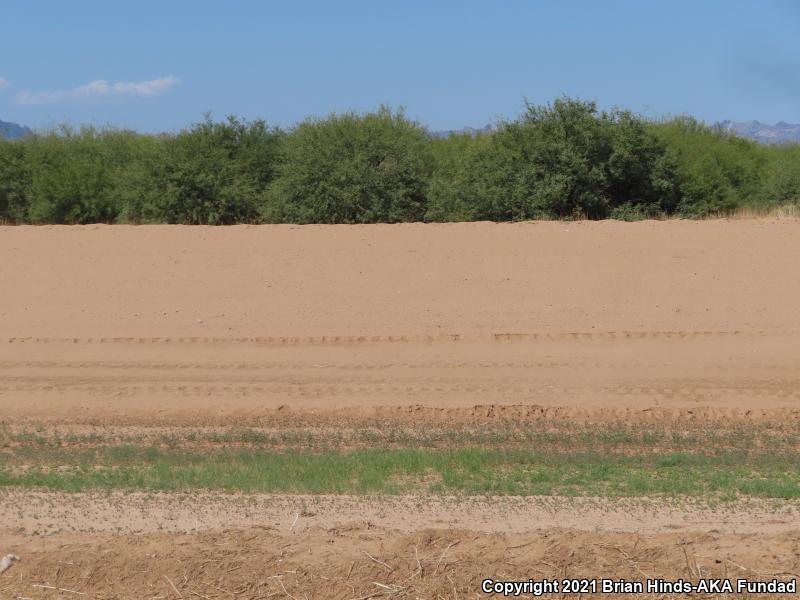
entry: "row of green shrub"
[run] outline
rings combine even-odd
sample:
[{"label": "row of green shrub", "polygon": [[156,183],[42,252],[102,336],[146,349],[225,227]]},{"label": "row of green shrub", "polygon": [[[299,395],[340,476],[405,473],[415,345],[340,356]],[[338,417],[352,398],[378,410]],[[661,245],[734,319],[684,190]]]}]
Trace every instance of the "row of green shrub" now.
[{"label": "row of green shrub", "polygon": [[800,202],[800,146],[770,147],[724,133],[688,117],[652,122],[625,110],[599,111],[594,103],[564,98],[545,106],[528,105],[517,119],[499,123],[494,133],[437,138],[402,112],[384,108],[368,114],[345,113],[305,121],[288,131],[270,127],[263,121],[246,122],[233,117],[221,123],[208,118],[176,134],[146,135],[124,130],[64,127],[13,141],[0,141],[0,221],[16,223],[78,223],[103,222],[213,224],[252,223],[348,223],[575,218],[644,218],[675,214],[690,217],[727,213],[742,207],[763,208]]}]

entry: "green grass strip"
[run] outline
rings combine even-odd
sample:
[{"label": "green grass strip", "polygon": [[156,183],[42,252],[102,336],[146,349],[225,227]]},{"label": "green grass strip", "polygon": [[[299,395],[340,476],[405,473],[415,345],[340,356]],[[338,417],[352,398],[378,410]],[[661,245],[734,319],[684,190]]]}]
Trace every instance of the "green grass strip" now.
[{"label": "green grass strip", "polygon": [[0,465],[0,485],[70,491],[131,489],[157,491],[218,490],[251,492],[400,494],[405,493],[596,496],[615,497],[650,496],[712,496],[724,498],[750,497],[787,499],[800,497],[800,457],[794,453],[756,456],[736,452],[708,455],[693,453],[672,453],[629,456],[618,454],[578,453],[538,453],[534,451],[467,448],[448,450],[414,449],[379,450],[374,449],[345,452],[299,452],[283,453],[247,450],[204,453],[124,446],[93,453],[55,453],[47,464],[21,465],[15,461]]}]

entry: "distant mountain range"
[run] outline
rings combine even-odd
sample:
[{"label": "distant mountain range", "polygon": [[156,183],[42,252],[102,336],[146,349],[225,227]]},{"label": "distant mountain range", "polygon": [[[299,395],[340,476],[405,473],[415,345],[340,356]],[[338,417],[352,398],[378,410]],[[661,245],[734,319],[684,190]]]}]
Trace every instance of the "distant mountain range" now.
[{"label": "distant mountain range", "polygon": [[[782,121],[774,125],[765,124],[758,121],[735,122],[727,120],[715,124],[724,131],[765,144],[775,144],[800,143],[800,124],[791,124]],[[496,129],[492,124],[478,129],[467,127],[458,130],[440,131],[433,131],[432,136],[439,138],[446,138],[451,135],[459,135],[468,134],[474,136],[481,133],[491,133]]]},{"label": "distant mountain range", "polygon": [[449,130],[431,131],[431,136],[438,138],[446,138],[452,135],[463,135],[467,134],[473,136],[473,137],[479,134],[488,133],[493,133],[496,129],[494,125],[488,124],[483,127],[478,129],[471,127],[467,127],[457,130]]},{"label": "distant mountain range", "polygon": [[0,137],[3,137],[7,139],[16,139],[32,133],[31,129],[17,124],[0,120]]},{"label": "distant mountain range", "polygon": [[[758,121],[735,122],[728,120],[715,124],[724,131],[734,133],[739,136],[767,144],[800,143],[800,124],[792,124],[781,121],[774,125],[765,124]],[[460,135],[467,134],[473,136],[484,133],[491,133],[495,130],[495,126],[489,124],[481,128],[466,127],[456,130],[432,131],[432,136],[439,138],[446,138],[451,135]],[[9,139],[16,139],[32,133],[30,128],[13,123],[0,120],[0,136]]]},{"label": "distant mountain range", "polygon": [[727,120],[719,123],[717,125],[725,131],[734,133],[742,137],[750,139],[767,144],[800,143],[800,125],[787,123],[782,121],[774,125],[765,124],[758,121],[734,122]]}]

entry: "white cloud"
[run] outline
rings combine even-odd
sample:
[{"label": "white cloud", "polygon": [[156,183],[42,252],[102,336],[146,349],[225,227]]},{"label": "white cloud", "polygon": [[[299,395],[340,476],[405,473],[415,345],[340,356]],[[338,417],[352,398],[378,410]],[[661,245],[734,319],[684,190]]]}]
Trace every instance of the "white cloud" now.
[{"label": "white cloud", "polygon": [[0,90],[3,90],[8,88],[11,87],[11,83],[5,78],[4,77],[0,77]]},{"label": "white cloud", "polygon": [[162,93],[179,84],[180,80],[172,75],[156,79],[138,82],[122,82],[110,83],[104,80],[97,80],[69,90],[58,90],[35,92],[25,90],[16,95],[17,103],[24,105],[46,104],[74,100],[109,97],[130,96],[154,96]]}]

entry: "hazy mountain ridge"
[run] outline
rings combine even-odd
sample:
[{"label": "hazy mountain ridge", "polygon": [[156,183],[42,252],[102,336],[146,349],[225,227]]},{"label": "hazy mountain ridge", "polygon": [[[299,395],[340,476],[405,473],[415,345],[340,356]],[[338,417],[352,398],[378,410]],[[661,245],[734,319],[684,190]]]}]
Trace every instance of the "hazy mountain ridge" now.
[{"label": "hazy mountain ridge", "polygon": [[3,137],[7,139],[18,139],[33,132],[30,128],[13,123],[0,120],[0,137]]},{"label": "hazy mountain ridge", "polygon": [[469,135],[474,137],[479,134],[492,133],[496,130],[496,126],[488,124],[481,128],[466,127],[456,130],[447,130],[431,131],[431,136],[438,138],[446,138],[452,135]]},{"label": "hazy mountain ridge", "polygon": [[792,124],[781,121],[773,125],[765,124],[755,120],[743,122],[735,122],[728,120],[718,123],[718,126],[725,131],[734,133],[742,137],[748,138],[763,143],[771,144],[790,143],[800,143],[800,124]]},{"label": "hazy mountain ridge", "polygon": [[[737,122],[725,120],[715,124],[722,130],[749,139],[768,144],[800,143],[800,124],[793,124],[781,121],[773,125],[766,124],[756,120]],[[446,138],[452,135],[468,135],[475,136],[481,134],[493,133],[496,129],[494,125],[488,124],[480,128],[466,127],[456,130],[446,130],[432,131],[431,135],[437,138]],[[9,139],[18,139],[33,132],[30,128],[13,123],[0,120],[0,136]]]},{"label": "hazy mountain ridge", "polygon": [[[753,140],[766,144],[800,143],[800,124],[793,124],[781,121],[773,125],[766,124],[756,120],[741,122],[735,122],[728,119],[714,124],[725,132],[733,133],[741,137]],[[449,130],[431,131],[432,135],[437,138],[446,138],[452,135],[469,135],[474,136],[479,134],[492,133],[497,129],[494,125],[489,124],[481,128],[465,127],[458,130]]]}]

